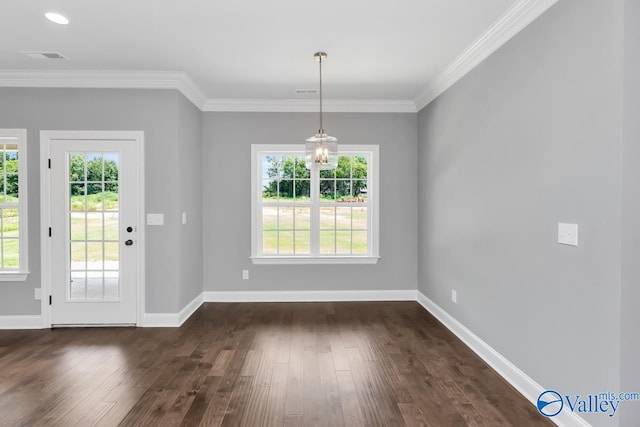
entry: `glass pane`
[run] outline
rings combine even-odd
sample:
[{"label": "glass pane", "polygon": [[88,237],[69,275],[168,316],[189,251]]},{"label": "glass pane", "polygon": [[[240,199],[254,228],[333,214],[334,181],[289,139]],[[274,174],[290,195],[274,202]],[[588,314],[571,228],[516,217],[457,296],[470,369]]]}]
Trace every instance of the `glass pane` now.
[{"label": "glass pane", "polygon": [[263,254],[268,255],[273,255],[277,254],[277,231],[263,231],[263,246],[262,250]]},{"label": "glass pane", "polygon": [[320,228],[323,229],[331,229],[331,230],[335,229],[335,207],[320,207]]},{"label": "glass pane", "polygon": [[[0,172],[0,203],[4,203],[5,201],[5,192],[4,179],[2,179],[3,175],[1,171]],[[0,166],[1,168],[1,164]]]},{"label": "glass pane", "polygon": [[119,260],[119,242],[104,242],[104,251],[105,269],[114,270],[118,270],[119,268],[118,264]]},{"label": "glass pane", "polygon": [[101,270],[104,268],[103,261],[103,242],[87,242],[87,270]]},{"label": "glass pane", "polygon": [[104,299],[119,299],[119,271],[104,271]]},{"label": "glass pane", "polygon": [[14,269],[19,267],[19,240],[14,238],[6,238],[2,239],[3,261],[3,267],[6,268]]},{"label": "glass pane", "polygon": [[288,156],[284,157],[283,156],[282,171],[282,176],[284,179],[293,180],[294,176],[294,164],[295,160],[294,157]]},{"label": "glass pane", "polygon": [[76,183],[70,185],[70,193],[71,197],[70,204],[70,210],[78,212],[85,212],[85,184],[80,184]]},{"label": "glass pane", "polygon": [[280,201],[290,201],[294,196],[294,181],[290,179],[286,179],[279,182],[279,197]]},{"label": "glass pane", "polygon": [[69,153],[70,199],[69,221],[70,225],[69,245],[71,270],[69,295],[72,300],[100,300],[105,298],[105,283],[109,284],[107,298],[113,300],[119,297],[119,222],[118,153]]},{"label": "glass pane", "polygon": [[5,238],[18,238],[19,234],[19,217],[17,209],[2,209],[2,236]]},{"label": "glass pane", "polygon": [[331,169],[329,170],[320,170],[320,178],[323,179],[329,179],[333,180],[333,179],[335,176],[335,169]]},{"label": "glass pane", "polygon": [[351,207],[340,207],[336,209],[336,229],[340,229],[345,230],[351,229],[352,225],[351,224]]},{"label": "glass pane", "polygon": [[274,207],[262,207],[262,230],[277,230],[277,212],[278,208]]},{"label": "glass pane", "polygon": [[73,212],[69,215],[71,216],[70,223],[70,230],[71,234],[70,239],[73,241],[82,240],[86,240],[86,224],[85,213]]},{"label": "glass pane", "polygon": [[320,254],[335,254],[335,231],[330,231],[320,230]]},{"label": "glass pane", "polygon": [[269,180],[263,180],[262,185],[262,196],[264,201],[274,201],[277,199],[278,191],[278,182],[274,178]]},{"label": "glass pane", "polygon": [[279,231],[279,251],[277,251],[281,254],[294,254],[294,246],[293,231]]},{"label": "glass pane", "polygon": [[118,183],[110,182],[106,182],[104,190],[105,190],[103,202],[103,209],[106,211],[115,211],[119,210],[119,202]]},{"label": "glass pane", "polygon": [[320,187],[319,191],[320,197],[320,202],[335,202],[335,180],[320,180]]},{"label": "glass pane", "polygon": [[368,253],[367,246],[367,231],[354,231],[352,234],[352,250],[353,254],[363,255]]},{"label": "glass pane", "polygon": [[103,299],[103,271],[98,272],[87,272],[86,299]]},{"label": "glass pane", "polygon": [[71,242],[71,270],[86,270],[86,242]]},{"label": "glass pane", "polygon": [[103,162],[101,153],[89,153],[85,155],[87,160],[86,166],[87,170],[87,181],[92,182],[103,182]]},{"label": "glass pane", "polygon": [[19,189],[18,176],[17,174],[7,174],[5,178],[6,178],[6,202],[12,203],[14,202],[18,202]]},{"label": "glass pane", "polygon": [[353,194],[356,202],[364,202],[366,201],[367,191],[366,187],[367,183],[367,181],[363,180],[356,180],[352,181],[353,190]]},{"label": "glass pane", "polygon": [[310,171],[306,168],[305,161],[305,157],[295,158],[295,176],[296,180],[299,179],[309,179],[310,177]]},{"label": "glass pane", "polygon": [[84,154],[74,153],[76,154],[70,154],[70,158],[69,162],[70,166],[69,177],[71,182],[85,182],[85,158]]},{"label": "glass pane", "polygon": [[336,254],[351,254],[351,231],[337,231],[336,234]]},{"label": "glass pane", "polygon": [[104,212],[104,239],[111,241],[119,241],[119,213]]},{"label": "glass pane", "polygon": [[279,215],[279,230],[293,230],[294,226],[293,219],[293,207],[278,207]]},{"label": "glass pane", "polygon": [[87,224],[87,240],[103,240],[103,217],[102,212],[86,212]]},{"label": "glass pane", "polygon": [[357,207],[352,209],[352,228],[354,229],[363,230],[368,228],[368,208],[364,207]]},{"label": "glass pane", "polygon": [[367,176],[367,158],[360,156],[354,156],[352,160],[352,178],[357,179],[366,180]]},{"label": "glass pane", "polygon": [[16,144],[5,144],[5,163],[4,168],[7,173],[18,173],[18,153]]},{"label": "glass pane", "polygon": [[91,211],[102,210],[103,198],[103,183],[87,183],[87,210]]},{"label": "glass pane", "polygon": [[336,180],[336,200],[340,202],[346,202],[350,201],[351,197],[351,180]]},{"label": "glass pane", "polygon": [[310,230],[310,221],[311,209],[304,207],[296,207],[295,210],[295,226],[296,230]]},{"label": "glass pane", "polygon": [[104,153],[104,181],[111,182],[117,182],[119,177],[118,153]]},{"label": "glass pane", "polygon": [[295,197],[297,202],[306,202],[310,200],[310,180],[295,180]]},{"label": "glass pane", "polygon": [[283,175],[282,170],[283,164],[283,160],[282,156],[264,156],[262,160],[262,178],[265,179],[281,178]]},{"label": "glass pane", "polygon": [[347,179],[351,178],[351,156],[339,156],[338,161],[338,165],[335,171],[336,173],[336,178],[347,178]]},{"label": "glass pane", "polygon": [[295,250],[296,254],[310,254],[310,231],[296,231],[295,236]]},{"label": "glass pane", "polygon": [[70,289],[70,299],[85,299],[86,289],[86,273],[84,270],[79,272],[71,272]]}]

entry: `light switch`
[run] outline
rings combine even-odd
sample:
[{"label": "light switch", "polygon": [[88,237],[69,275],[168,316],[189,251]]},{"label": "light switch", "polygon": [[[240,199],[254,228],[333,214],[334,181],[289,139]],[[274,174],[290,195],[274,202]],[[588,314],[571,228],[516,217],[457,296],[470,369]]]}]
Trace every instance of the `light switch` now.
[{"label": "light switch", "polygon": [[182,223],[183,225],[187,223],[187,214],[186,212],[182,212]]},{"label": "light switch", "polygon": [[560,223],[558,225],[558,243],[567,245],[578,246],[578,224]]},{"label": "light switch", "polygon": [[159,226],[164,225],[164,214],[147,213],[147,225],[152,225]]}]

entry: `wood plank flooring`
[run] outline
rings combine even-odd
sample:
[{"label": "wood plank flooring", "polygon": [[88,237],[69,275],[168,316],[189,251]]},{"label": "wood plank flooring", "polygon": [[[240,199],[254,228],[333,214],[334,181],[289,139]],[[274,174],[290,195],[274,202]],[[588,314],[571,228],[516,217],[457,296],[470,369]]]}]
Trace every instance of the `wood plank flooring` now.
[{"label": "wood plank flooring", "polygon": [[146,328],[62,329],[35,331],[0,331],[0,426],[386,426],[539,426],[553,425],[528,402],[416,302],[359,302],[349,303],[206,303],[180,328]]}]

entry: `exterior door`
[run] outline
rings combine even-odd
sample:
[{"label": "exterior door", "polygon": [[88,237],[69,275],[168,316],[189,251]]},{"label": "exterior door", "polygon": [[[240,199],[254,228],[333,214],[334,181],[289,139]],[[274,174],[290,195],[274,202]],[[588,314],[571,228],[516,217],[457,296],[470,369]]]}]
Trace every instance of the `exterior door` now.
[{"label": "exterior door", "polygon": [[51,300],[50,313],[52,325],[101,325],[136,324],[137,314],[137,281],[138,257],[136,248],[137,218],[137,148],[133,141],[111,140],[50,140],[50,205],[51,233],[50,267],[51,277],[50,286]]}]

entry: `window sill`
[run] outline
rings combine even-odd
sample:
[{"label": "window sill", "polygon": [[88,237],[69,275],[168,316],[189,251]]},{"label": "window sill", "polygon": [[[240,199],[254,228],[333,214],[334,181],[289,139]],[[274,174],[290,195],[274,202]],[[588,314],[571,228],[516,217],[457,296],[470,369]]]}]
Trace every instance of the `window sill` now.
[{"label": "window sill", "polygon": [[15,282],[26,281],[27,278],[29,274],[29,272],[0,272],[0,282]]},{"label": "window sill", "polygon": [[361,256],[339,257],[332,257],[328,256],[324,257],[303,257],[299,256],[295,257],[284,257],[280,256],[276,257],[260,256],[262,257],[251,257],[252,263],[255,264],[291,265],[301,264],[305,265],[314,264],[376,264],[380,258],[379,256]]}]

